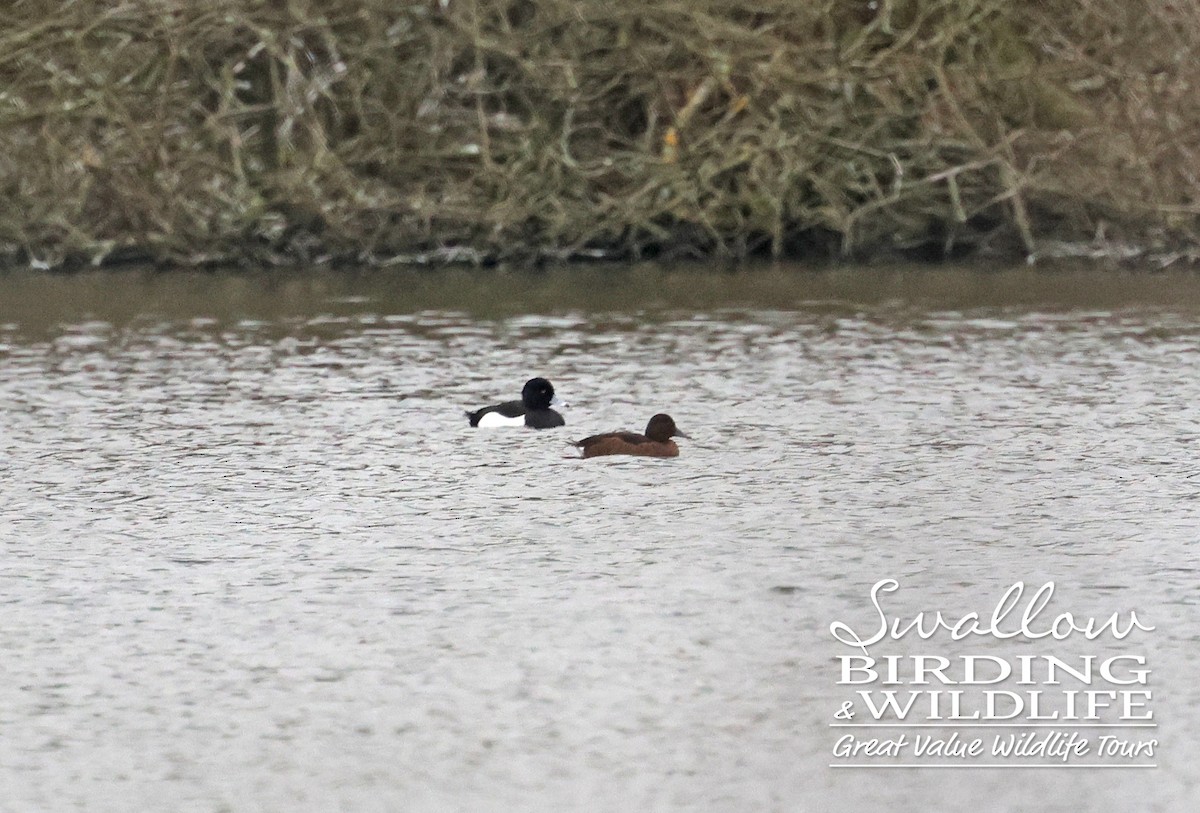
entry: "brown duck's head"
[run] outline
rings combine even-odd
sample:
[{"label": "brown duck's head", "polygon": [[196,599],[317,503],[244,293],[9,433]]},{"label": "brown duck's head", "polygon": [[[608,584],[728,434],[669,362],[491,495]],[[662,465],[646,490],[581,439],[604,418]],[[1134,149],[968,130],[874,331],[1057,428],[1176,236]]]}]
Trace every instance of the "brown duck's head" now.
[{"label": "brown duck's head", "polygon": [[668,441],[671,437],[676,436],[686,438],[690,436],[678,430],[672,418],[668,415],[660,413],[653,416],[648,423],[645,435],[651,440],[660,443]]}]

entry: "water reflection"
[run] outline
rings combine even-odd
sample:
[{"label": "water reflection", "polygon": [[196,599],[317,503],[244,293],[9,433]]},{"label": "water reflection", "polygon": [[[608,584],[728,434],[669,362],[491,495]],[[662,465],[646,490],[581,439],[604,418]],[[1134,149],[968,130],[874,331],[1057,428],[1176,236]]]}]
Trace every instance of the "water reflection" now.
[{"label": "water reflection", "polygon": [[[145,275],[4,278],[0,312],[4,546],[0,766],[20,773],[10,802],[24,809],[239,809],[247,798],[266,809],[551,808],[807,809],[853,800],[917,810],[931,785],[923,774],[829,776],[827,718],[836,693],[828,622],[863,610],[866,587],[886,575],[901,580],[909,612],[931,604],[975,608],[1011,582],[1057,580],[1078,611],[1135,607],[1159,628],[1149,644],[1162,722],[1163,767],[1149,777],[1067,772],[1025,778],[948,774],[937,791],[947,804],[986,793],[1014,808],[1068,798],[1075,807],[1173,808],[1200,780],[1191,729],[1200,705],[1188,658],[1195,641],[1196,403],[1200,393],[1200,281],[1187,274],[1143,278],[1036,272],[720,273],[587,269],[539,274]],[[546,374],[571,404],[566,431],[488,433],[468,430],[461,409],[510,392],[533,374]],[[665,409],[692,435],[676,461],[572,460],[565,440],[619,427],[636,429]]]}]

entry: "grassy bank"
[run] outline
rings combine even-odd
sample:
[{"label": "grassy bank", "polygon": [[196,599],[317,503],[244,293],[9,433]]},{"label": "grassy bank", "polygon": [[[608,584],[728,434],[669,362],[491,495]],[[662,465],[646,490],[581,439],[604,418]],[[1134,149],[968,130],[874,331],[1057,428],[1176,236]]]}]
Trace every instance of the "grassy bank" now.
[{"label": "grassy bank", "polygon": [[757,0],[425,0],[404,4],[388,0],[13,0],[0,11],[0,258],[53,266],[134,259],[176,264],[336,261],[484,261],[597,256],[875,256],[906,252],[934,256],[979,250],[1020,257],[1051,241],[1113,241],[1187,251],[1200,243],[1200,59],[1200,9],[1195,0],[878,0]]}]

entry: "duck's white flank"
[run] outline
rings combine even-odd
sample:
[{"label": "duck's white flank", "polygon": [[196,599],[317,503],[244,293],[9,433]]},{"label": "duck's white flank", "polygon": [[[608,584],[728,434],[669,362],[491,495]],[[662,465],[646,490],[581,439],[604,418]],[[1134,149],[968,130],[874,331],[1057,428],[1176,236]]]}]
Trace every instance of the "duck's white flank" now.
[{"label": "duck's white flank", "polygon": [[506,417],[497,412],[493,411],[485,414],[481,417],[478,423],[478,427],[483,428],[514,427],[521,427],[525,426],[525,416],[521,415],[513,418]]}]

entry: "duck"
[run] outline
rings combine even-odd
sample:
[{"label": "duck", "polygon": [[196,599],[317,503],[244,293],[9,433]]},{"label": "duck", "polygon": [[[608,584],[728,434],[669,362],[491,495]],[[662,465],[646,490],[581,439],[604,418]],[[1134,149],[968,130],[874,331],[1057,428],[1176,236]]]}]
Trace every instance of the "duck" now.
[{"label": "duck", "polygon": [[679,449],[672,437],[690,437],[678,429],[674,421],[669,415],[661,413],[653,416],[649,421],[644,435],[626,431],[609,432],[588,437],[571,444],[582,450],[582,458],[588,458],[609,455],[627,455],[661,457],[678,457]]},{"label": "duck", "polygon": [[466,412],[471,427],[487,428],[491,427],[522,426],[538,429],[544,429],[565,426],[565,421],[562,415],[550,407],[558,404],[552,384],[546,378],[536,377],[527,381],[522,390],[521,399],[497,404]]}]

